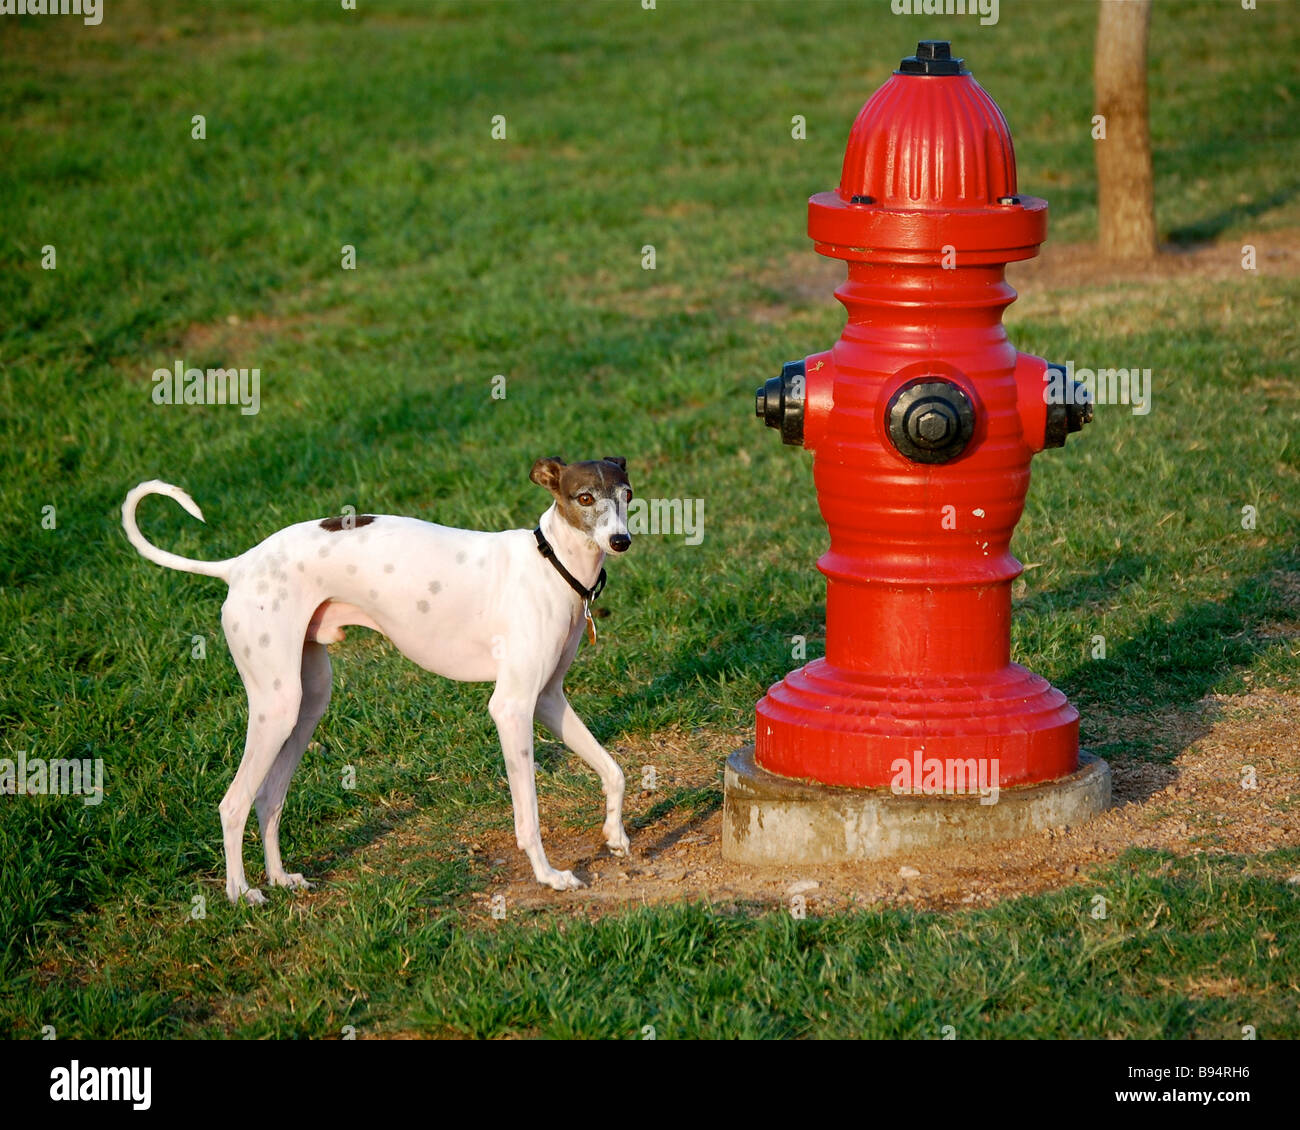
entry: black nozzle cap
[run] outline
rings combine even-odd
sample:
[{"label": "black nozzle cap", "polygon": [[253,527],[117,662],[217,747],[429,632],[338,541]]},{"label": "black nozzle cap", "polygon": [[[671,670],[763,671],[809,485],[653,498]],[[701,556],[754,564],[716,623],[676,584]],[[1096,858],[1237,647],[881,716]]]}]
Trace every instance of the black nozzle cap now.
[{"label": "black nozzle cap", "polygon": [[[1086,386],[1071,379],[1066,387],[1065,401],[1048,403],[1045,433],[1045,448],[1064,447],[1067,435],[1078,432],[1094,419],[1094,405]],[[1063,377],[1065,370],[1063,365],[1049,365],[1050,370],[1059,371]]]},{"label": "black nozzle cap", "polygon": [[781,376],[771,378],[757,390],[755,406],[756,416],[764,421],[766,425],[780,431],[783,443],[791,445],[802,445],[803,435],[805,392],[805,365],[803,361],[795,361],[784,364]]},{"label": "black nozzle cap", "polygon": [[916,55],[903,58],[895,73],[900,74],[933,75],[958,75],[971,73],[964,65],[964,59],[952,57],[950,41],[927,40],[918,42]]},{"label": "black nozzle cap", "polygon": [[888,435],[895,448],[906,458],[914,462],[930,464],[946,463],[956,458],[965,450],[975,431],[975,408],[963,389],[938,375],[909,381],[894,393],[887,406]]}]

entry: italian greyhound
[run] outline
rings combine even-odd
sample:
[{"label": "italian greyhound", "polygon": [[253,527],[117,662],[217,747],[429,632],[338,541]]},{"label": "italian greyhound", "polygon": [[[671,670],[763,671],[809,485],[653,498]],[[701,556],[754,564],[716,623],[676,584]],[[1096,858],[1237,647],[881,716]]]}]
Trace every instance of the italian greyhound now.
[{"label": "italian greyhound", "polygon": [[556,870],[547,860],[540,834],[533,754],[533,719],[539,720],[599,775],[605,796],[604,840],[613,854],[626,855],[630,845],[621,819],[625,776],[567,702],[562,685],[586,627],[594,640],[590,603],[604,585],[604,556],[628,551],[627,505],[632,493],[622,456],[565,465],[557,456],[536,460],[529,477],[554,497],[534,530],[466,531],[399,516],[351,515],[290,525],[237,557],[209,562],[179,556],[154,547],[140,532],[134,514],[142,497],[167,494],[201,522],[203,513],[183,489],[154,479],[131,489],[121,509],[127,538],[144,557],[165,567],[222,579],[230,588],[222,609],[222,628],[247,694],[249,711],[245,751],[236,775],[220,804],[228,898],[258,904],[266,898],[245,880],[241,843],[250,809],[255,803],[264,846],[268,883],[297,890],[312,886],[301,874],[286,873],[279,855],[279,825],[289,782],[330,699],[332,676],[326,645],[343,640],[343,628],[355,624],[383,633],[408,658],[427,670],[460,681],[495,681],[488,708],[499,733],[511,793],[517,844],[526,853],[538,882],[563,891],[585,885],[570,871]]}]

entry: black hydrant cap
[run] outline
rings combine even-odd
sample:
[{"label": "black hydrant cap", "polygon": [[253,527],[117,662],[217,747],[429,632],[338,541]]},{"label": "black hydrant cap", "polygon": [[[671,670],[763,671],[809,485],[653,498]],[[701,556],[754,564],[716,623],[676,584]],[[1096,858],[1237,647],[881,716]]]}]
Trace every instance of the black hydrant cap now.
[{"label": "black hydrant cap", "polygon": [[938,75],[957,75],[970,73],[964,64],[964,59],[952,57],[950,41],[927,40],[918,42],[916,54],[902,59],[896,73],[903,74]]}]

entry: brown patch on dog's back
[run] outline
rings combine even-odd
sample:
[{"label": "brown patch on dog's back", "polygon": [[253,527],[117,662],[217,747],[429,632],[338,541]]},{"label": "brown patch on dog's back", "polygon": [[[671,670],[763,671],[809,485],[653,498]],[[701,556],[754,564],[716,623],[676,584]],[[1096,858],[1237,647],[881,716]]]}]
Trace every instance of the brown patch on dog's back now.
[{"label": "brown patch on dog's back", "polygon": [[359,528],[369,524],[375,520],[375,516],[371,515],[348,516],[332,517],[322,520],[319,524],[321,528],[330,532],[338,532],[343,530]]}]

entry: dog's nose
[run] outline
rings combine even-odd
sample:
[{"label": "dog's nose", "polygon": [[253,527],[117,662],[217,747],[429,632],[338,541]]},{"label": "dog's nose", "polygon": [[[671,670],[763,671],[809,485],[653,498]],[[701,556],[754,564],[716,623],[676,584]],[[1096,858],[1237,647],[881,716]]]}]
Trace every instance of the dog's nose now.
[{"label": "dog's nose", "polygon": [[610,546],[613,551],[620,553],[624,552],[630,547],[631,539],[629,535],[621,533],[617,533],[610,537]]}]

